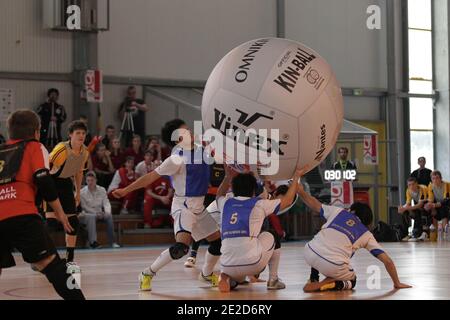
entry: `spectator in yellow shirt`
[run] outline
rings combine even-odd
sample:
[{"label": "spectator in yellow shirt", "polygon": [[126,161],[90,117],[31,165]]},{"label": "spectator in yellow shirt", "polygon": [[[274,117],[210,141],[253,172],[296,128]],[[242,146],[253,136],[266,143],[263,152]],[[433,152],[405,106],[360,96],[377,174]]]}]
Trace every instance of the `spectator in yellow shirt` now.
[{"label": "spectator in yellow shirt", "polygon": [[405,205],[398,207],[398,213],[403,214],[405,213],[408,217],[414,219],[414,224],[412,238],[408,241],[422,241],[427,239],[427,233],[423,231],[423,226],[422,217],[425,213],[424,206],[428,198],[428,188],[423,185],[419,185],[415,177],[411,177],[406,180],[407,182],[406,201]]},{"label": "spectator in yellow shirt", "polygon": [[442,221],[443,226],[447,225],[449,214],[449,205],[448,201],[450,197],[450,183],[443,181],[442,178],[441,172],[436,170],[431,173],[431,182],[428,188],[428,202],[425,206],[425,210],[430,211],[433,218],[433,225],[437,228],[438,221]]}]

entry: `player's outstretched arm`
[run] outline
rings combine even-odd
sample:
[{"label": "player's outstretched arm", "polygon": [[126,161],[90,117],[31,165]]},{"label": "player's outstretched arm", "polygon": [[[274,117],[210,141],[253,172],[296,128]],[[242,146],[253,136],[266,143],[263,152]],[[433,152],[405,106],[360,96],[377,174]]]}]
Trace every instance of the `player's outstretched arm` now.
[{"label": "player's outstretched arm", "polygon": [[225,163],[224,167],[225,171],[225,176],[217,191],[216,195],[216,199],[218,199],[226,195],[229,189],[231,182],[233,178],[237,173],[231,168],[227,165]]},{"label": "player's outstretched arm", "polygon": [[131,184],[125,188],[113,191],[113,196],[117,198],[121,198],[125,196],[129,193],[136,190],[143,188],[151,184],[155,181],[161,177],[155,170],[141,177]]},{"label": "player's outstretched arm", "polygon": [[[303,186],[302,183],[298,183],[297,188],[297,193],[304,203],[313,211],[318,214],[320,211],[322,207],[322,203],[312,196],[305,191]],[[304,170],[301,175],[300,178],[308,171]]]},{"label": "player's outstretched arm", "polygon": [[297,168],[293,178],[292,177],[292,182],[286,194],[281,198],[280,203],[280,210],[282,210],[290,206],[294,200],[297,190],[299,182],[299,180],[304,173],[306,173],[306,167],[302,168]]},{"label": "player's outstretched arm", "polygon": [[411,288],[412,286],[405,284],[401,283],[399,279],[395,265],[391,258],[385,253],[381,253],[376,257],[384,264],[386,269],[390,276],[396,289]]}]

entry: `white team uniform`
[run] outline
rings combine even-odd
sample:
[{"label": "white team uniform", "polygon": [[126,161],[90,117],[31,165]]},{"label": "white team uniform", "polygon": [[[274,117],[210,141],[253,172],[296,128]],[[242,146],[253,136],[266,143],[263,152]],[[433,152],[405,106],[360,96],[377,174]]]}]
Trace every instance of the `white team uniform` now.
[{"label": "white team uniform", "polygon": [[320,215],[328,221],[322,227],[321,231],[305,246],[305,260],[309,265],[317,270],[324,275],[339,280],[352,280],[356,277],[354,271],[350,264],[351,257],[358,249],[365,248],[375,257],[384,252],[370,231],[364,226],[356,215],[338,207],[332,206],[322,205]]},{"label": "white team uniform", "polygon": [[164,161],[155,171],[162,176],[170,176],[172,185],[175,191],[171,209],[171,214],[174,221],[174,233],[176,234],[183,231],[191,233],[194,240],[198,241],[205,238],[219,230],[218,225],[208,212],[204,208],[204,198],[207,193],[210,175],[209,165],[203,161],[203,148],[196,148],[193,150],[179,150]]},{"label": "white team uniform", "polygon": [[234,197],[220,197],[217,201],[217,205],[220,212],[222,212],[222,223],[221,227],[222,239],[221,256],[220,260],[221,264],[221,272],[225,273],[239,282],[243,281],[246,276],[252,276],[261,273],[267,265],[272,255],[275,248],[275,240],[272,234],[268,232],[261,232],[261,228],[266,217],[273,213],[278,213],[280,206],[280,200],[264,200],[260,198]]},{"label": "white team uniform", "polygon": [[206,209],[207,212],[211,215],[218,225],[220,230],[221,227],[221,223],[222,215],[217,205],[217,201],[213,201]]}]

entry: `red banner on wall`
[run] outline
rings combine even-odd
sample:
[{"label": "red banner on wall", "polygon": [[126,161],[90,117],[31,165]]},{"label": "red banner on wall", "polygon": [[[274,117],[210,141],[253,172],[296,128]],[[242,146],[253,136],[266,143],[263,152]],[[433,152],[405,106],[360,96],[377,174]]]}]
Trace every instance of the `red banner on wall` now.
[{"label": "red banner on wall", "polygon": [[335,181],[331,183],[331,205],[344,208],[350,208],[351,204],[354,202],[353,185],[351,181]]},{"label": "red banner on wall", "polygon": [[102,72],[99,70],[87,70],[85,74],[85,86],[86,98],[87,102],[99,103],[103,102],[103,85]]},{"label": "red banner on wall", "polygon": [[378,136],[376,135],[365,135],[364,138],[364,164],[373,165],[378,165]]}]

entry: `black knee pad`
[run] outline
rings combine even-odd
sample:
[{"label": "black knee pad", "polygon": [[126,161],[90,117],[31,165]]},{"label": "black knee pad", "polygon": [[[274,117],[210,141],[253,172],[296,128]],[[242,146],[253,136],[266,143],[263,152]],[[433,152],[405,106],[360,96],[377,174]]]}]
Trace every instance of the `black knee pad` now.
[{"label": "black knee pad", "polygon": [[172,259],[176,260],[180,259],[188,253],[190,247],[183,243],[178,242],[169,248],[170,256],[171,254]]},{"label": "black knee pad", "polygon": [[350,290],[354,289],[356,285],[356,276],[355,279],[348,281],[340,281],[340,280],[335,282],[336,285],[334,289],[335,291]]},{"label": "black knee pad", "polygon": [[353,280],[351,280],[352,288],[353,290],[356,286],[357,280],[356,276]]},{"label": "black knee pad", "polygon": [[218,239],[213,241],[209,243],[209,246],[208,251],[211,255],[216,256],[220,256],[221,254],[221,240],[220,238]]},{"label": "black knee pad", "polygon": [[275,246],[274,249],[276,250],[281,248],[281,238],[278,233],[274,230],[268,230],[268,232],[272,234],[274,237],[275,242]]},{"label": "black knee pad", "polygon": [[75,236],[77,235],[80,227],[80,223],[78,217],[79,216],[71,216],[67,218],[74,231],[66,234],[69,234],[67,235]]}]

